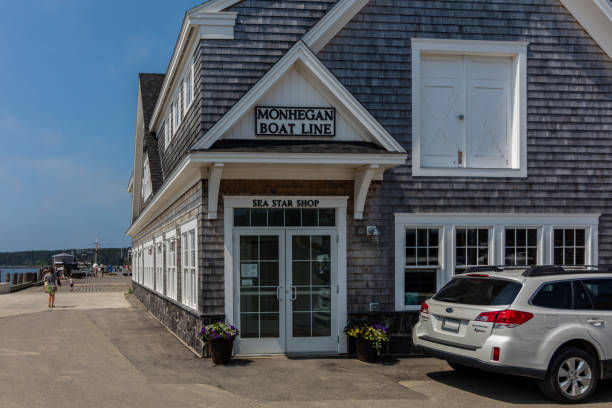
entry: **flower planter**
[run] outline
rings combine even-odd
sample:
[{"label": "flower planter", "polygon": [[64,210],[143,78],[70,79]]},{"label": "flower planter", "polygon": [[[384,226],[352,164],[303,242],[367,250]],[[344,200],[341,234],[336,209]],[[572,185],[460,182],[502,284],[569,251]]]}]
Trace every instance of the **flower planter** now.
[{"label": "flower planter", "polygon": [[231,359],[233,350],[234,338],[230,340],[222,338],[220,339],[209,339],[209,345],[210,353],[214,364],[227,364]]},{"label": "flower planter", "polygon": [[357,338],[356,341],[356,346],[357,356],[360,361],[371,363],[378,361],[379,356],[374,345],[372,341],[365,340]]}]

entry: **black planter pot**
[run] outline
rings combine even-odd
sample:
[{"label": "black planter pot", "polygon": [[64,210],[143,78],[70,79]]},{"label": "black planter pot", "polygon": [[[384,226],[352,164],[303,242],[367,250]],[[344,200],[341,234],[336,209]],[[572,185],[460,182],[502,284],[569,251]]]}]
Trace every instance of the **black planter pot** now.
[{"label": "black planter pot", "polygon": [[373,342],[357,338],[356,341],[356,346],[357,356],[360,361],[371,363],[378,361],[379,357]]},{"label": "black planter pot", "polygon": [[227,364],[231,360],[233,348],[234,339],[229,340],[222,338],[220,339],[213,339],[209,340],[209,347],[212,360],[214,364]]}]

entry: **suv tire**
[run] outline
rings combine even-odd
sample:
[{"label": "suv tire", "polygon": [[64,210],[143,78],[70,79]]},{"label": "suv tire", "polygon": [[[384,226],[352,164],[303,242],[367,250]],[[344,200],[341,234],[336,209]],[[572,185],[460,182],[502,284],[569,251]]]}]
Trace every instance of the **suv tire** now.
[{"label": "suv tire", "polygon": [[591,398],[596,390],[598,383],[600,374],[599,365],[596,359],[590,354],[581,349],[573,347],[568,347],[560,350],[552,359],[547,372],[545,379],[538,382],[539,387],[544,394],[550,398],[563,403],[579,403],[584,402]]}]

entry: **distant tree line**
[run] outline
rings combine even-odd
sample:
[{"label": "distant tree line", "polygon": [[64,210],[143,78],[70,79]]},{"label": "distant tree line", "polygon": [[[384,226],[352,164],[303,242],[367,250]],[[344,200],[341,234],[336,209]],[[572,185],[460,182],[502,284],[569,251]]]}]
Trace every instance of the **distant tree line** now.
[{"label": "distant tree line", "polygon": [[[49,250],[39,250],[12,252],[0,252],[0,266],[46,266],[51,264],[52,260],[52,256],[64,252],[75,255],[79,261],[85,261],[93,265],[95,254],[95,248],[89,248],[87,249]],[[128,263],[128,248],[99,248],[98,253],[98,263],[106,265],[120,265]]]}]

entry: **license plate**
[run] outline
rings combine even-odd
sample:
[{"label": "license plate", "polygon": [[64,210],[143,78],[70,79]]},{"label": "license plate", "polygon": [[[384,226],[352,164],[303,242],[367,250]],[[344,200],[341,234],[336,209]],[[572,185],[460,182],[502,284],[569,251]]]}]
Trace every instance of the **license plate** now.
[{"label": "license plate", "polygon": [[456,319],[446,318],[444,318],[442,324],[442,329],[448,331],[455,332],[455,333],[459,332],[460,324],[461,326],[461,321]]}]

